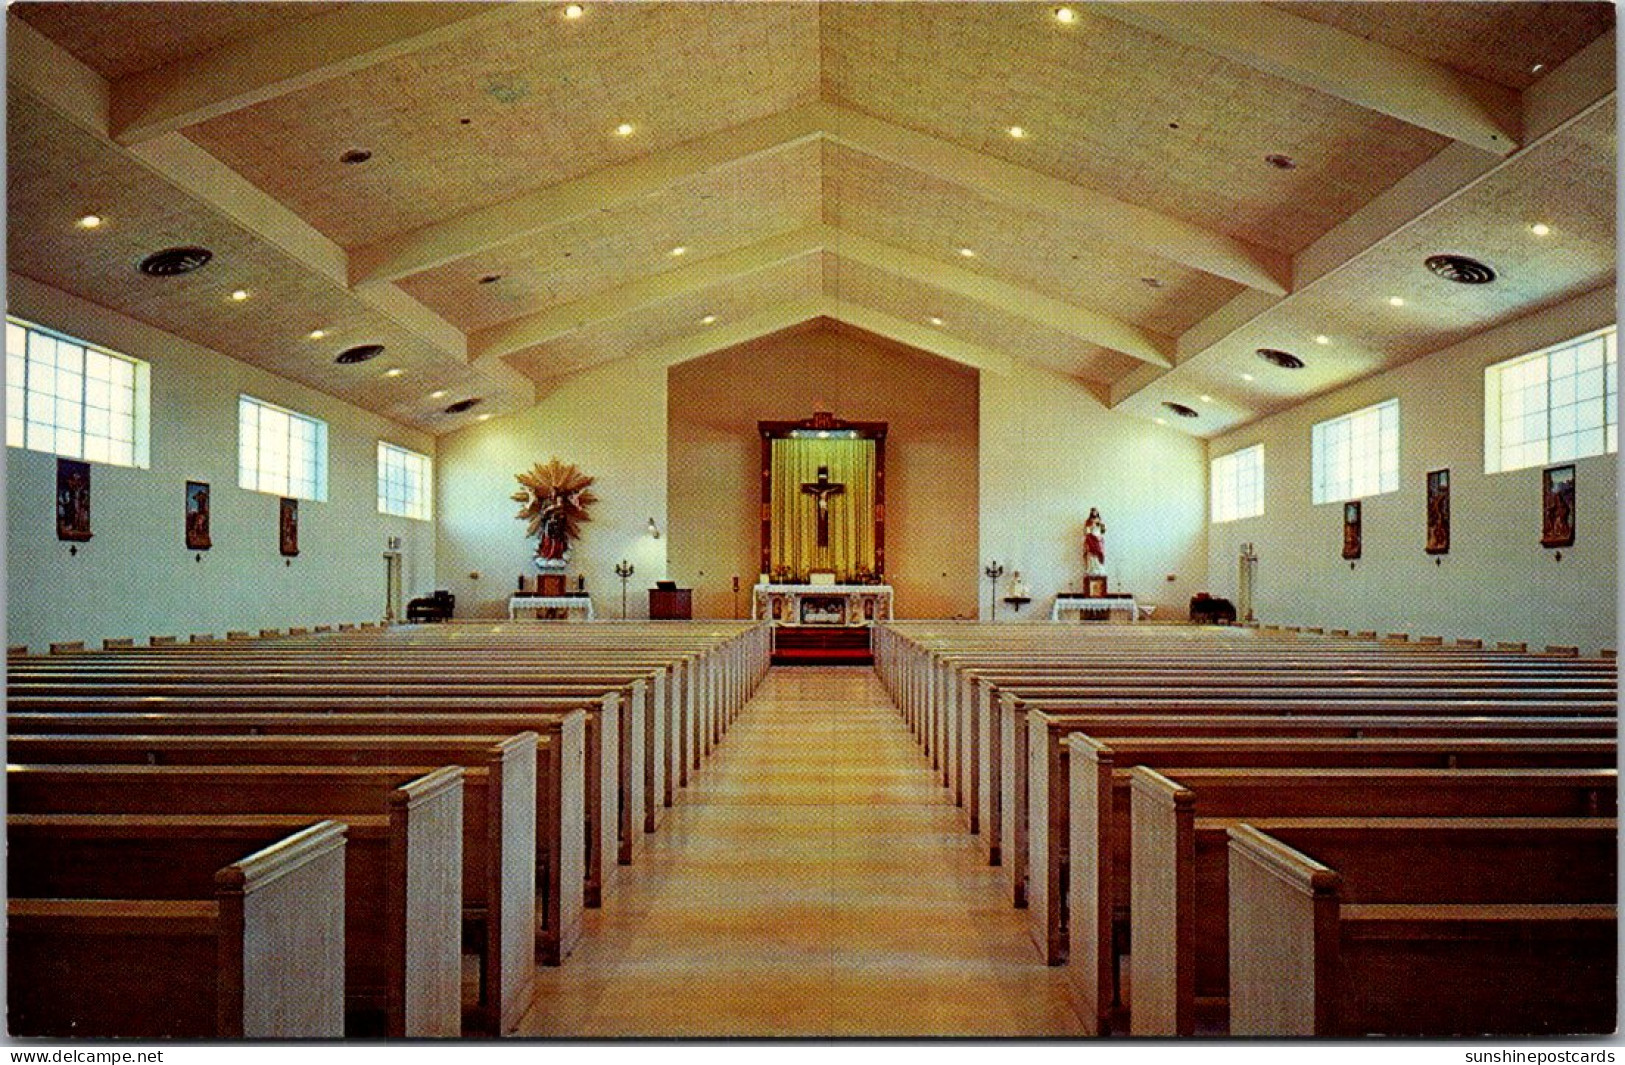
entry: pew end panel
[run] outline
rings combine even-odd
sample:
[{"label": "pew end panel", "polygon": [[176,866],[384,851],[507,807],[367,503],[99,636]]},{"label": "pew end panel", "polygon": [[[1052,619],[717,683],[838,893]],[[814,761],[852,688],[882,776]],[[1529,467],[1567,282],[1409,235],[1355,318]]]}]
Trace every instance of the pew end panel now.
[{"label": "pew end panel", "polygon": [[1073,733],[1066,738],[1070,768],[1069,802],[1070,806],[1070,875],[1068,889],[1069,973],[1081,1004],[1086,1034],[1109,1034],[1117,1001],[1114,967],[1112,884],[1115,873],[1115,848],[1106,843],[1112,813],[1114,760],[1110,747],[1082,733]]},{"label": "pew end panel", "polygon": [[1335,872],[1244,824],[1230,832],[1230,1034],[1238,1036],[1314,1036],[1332,1030],[1331,991],[1339,964],[1337,922],[1339,876]]},{"label": "pew end panel", "polygon": [[463,871],[463,769],[447,766],[403,785],[391,797],[389,811],[395,845],[388,882],[402,893],[399,898],[386,900],[391,922],[400,930],[388,940],[401,954],[388,965],[393,978],[387,991],[390,1026],[387,1036],[457,1037],[461,1034],[461,934]]},{"label": "pew end panel", "polygon": [[217,1031],[222,1038],[312,1038],[341,1036],[344,1030],[345,954],[345,825],[325,820],[221,870],[215,877],[219,904],[220,984]]},{"label": "pew end panel", "polygon": [[1130,940],[1134,978],[1131,990],[1130,1030],[1133,1035],[1195,1034],[1194,994],[1195,970],[1188,962],[1193,954],[1194,923],[1190,918],[1195,903],[1194,838],[1195,793],[1144,765],[1130,770],[1131,833]]}]

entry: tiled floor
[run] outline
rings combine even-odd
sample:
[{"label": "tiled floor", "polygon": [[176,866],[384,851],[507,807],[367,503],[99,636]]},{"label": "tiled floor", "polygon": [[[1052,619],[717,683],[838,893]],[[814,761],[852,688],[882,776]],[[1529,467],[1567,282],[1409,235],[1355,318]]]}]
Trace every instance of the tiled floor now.
[{"label": "tiled floor", "polygon": [[563,967],[541,970],[537,1002],[519,1032],[531,1036],[1058,1036],[1078,1033],[1078,1022],[1062,970],[1042,966],[1024,928],[1024,914],[1009,907],[996,879],[874,676],[868,668],[775,668],[700,777],[687,789],[636,867],[620,869],[602,911],[589,912],[585,940]]}]

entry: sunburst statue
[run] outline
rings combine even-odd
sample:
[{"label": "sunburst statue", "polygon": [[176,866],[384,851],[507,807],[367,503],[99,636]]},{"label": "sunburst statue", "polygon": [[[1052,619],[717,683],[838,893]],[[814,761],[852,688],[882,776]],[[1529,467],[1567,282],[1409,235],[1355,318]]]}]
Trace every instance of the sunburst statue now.
[{"label": "sunburst statue", "polygon": [[528,522],[527,535],[538,538],[537,563],[550,562],[561,568],[570,543],[580,536],[580,524],[591,520],[586,508],[598,500],[588,489],[595,478],[584,476],[574,464],[563,464],[555,457],[546,464],[537,463],[531,471],[517,474],[516,478],[522,487],[510,497],[524,506],[515,517]]}]

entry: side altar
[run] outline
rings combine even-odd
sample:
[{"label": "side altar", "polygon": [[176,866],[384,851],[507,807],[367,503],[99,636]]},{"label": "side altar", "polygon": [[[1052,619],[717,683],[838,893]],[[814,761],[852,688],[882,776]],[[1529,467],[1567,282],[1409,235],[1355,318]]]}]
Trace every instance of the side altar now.
[{"label": "side altar", "polygon": [[769,620],[778,626],[809,627],[866,627],[892,618],[893,589],[888,585],[850,584],[757,584],[753,591],[752,620]]}]

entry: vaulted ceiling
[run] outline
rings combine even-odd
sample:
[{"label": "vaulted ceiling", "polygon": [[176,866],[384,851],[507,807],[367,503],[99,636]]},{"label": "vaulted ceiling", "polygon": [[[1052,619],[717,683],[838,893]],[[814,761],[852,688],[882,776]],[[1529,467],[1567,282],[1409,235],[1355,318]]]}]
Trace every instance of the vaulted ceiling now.
[{"label": "vaulted ceiling", "polygon": [[[1209,436],[1614,280],[1615,98],[1613,7],[1606,3],[788,3],[18,3],[8,10],[8,268],[435,434],[527,404],[567,373],[651,352],[674,362],[824,318],[998,374],[1024,359],[1079,378],[1113,407]],[[172,245],[207,246],[215,258],[195,274],[155,279],[134,269],[144,255]],[[1495,282],[1465,287],[1430,273],[1423,260],[1439,252],[1471,256],[1494,268]],[[338,366],[335,354],[358,343],[384,344],[383,358]],[[1307,364],[1291,371],[1261,361],[1258,348],[1288,350]],[[483,399],[469,414],[441,413],[450,401]]]}]

